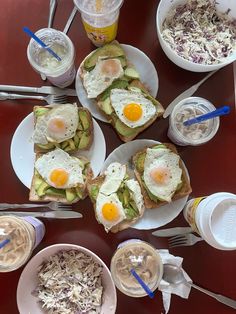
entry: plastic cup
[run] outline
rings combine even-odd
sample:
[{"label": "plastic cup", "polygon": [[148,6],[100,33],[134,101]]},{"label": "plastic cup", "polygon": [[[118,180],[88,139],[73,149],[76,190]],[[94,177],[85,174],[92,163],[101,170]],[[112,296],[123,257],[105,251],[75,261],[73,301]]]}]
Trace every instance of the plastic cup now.
[{"label": "plastic cup", "polygon": [[173,143],[181,146],[185,146],[190,145],[195,146],[203,144],[209,141],[213,138],[217,131],[219,127],[219,116],[190,126],[184,126],[183,123],[184,121],[195,117],[212,111],[216,109],[212,103],[205,99],[200,97],[190,97],[183,100],[176,105],[173,110],[169,118],[169,126],[167,135]]},{"label": "plastic cup", "polygon": [[0,272],[9,272],[17,269],[23,265],[30,257],[34,248],[40,243],[45,233],[45,228],[43,223],[39,220],[33,217],[0,216],[0,243],[4,238],[9,238],[10,242],[0,249]]},{"label": "plastic cup", "polygon": [[119,13],[121,7],[123,3],[123,0],[74,0],[74,4],[81,13],[82,21],[86,32],[88,37],[94,45],[98,47],[110,42],[116,38],[118,25]]},{"label": "plastic cup", "polygon": [[236,211],[236,195],[231,193],[221,192],[219,193],[215,193],[207,197],[201,197],[193,199],[188,201],[184,209],[184,216],[187,221],[190,225],[194,231],[198,232],[205,241],[213,247],[222,250],[236,250],[236,231],[235,227]]},{"label": "plastic cup", "polygon": [[73,82],[75,78],[76,72],[74,64],[75,56],[75,51],[74,46],[72,42],[68,36],[62,32],[49,28],[39,29],[35,34],[63,60],[59,61],[53,56],[45,49],[40,46],[34,39],[31,39],[28,45],[27,52],[27,56],[30,63],[34,70],[42,75],[45,75],[52,84],[61,88],[67,87]]},{"label": "plastic cup", "polygon": [[123,242],[119,245],[112,258],[110,268],[113,279],[117,288],[123,293],[129,296],[134,297],[143,297],[148,295],[131,273],[131,269],[134,269],[136,272],[150,289],[153,291],[157,288],[162,278],[163,272],[163,266],[161,258],[157,250],[153,246],[146,242],[142,241],[138,239],[133,239]]}]

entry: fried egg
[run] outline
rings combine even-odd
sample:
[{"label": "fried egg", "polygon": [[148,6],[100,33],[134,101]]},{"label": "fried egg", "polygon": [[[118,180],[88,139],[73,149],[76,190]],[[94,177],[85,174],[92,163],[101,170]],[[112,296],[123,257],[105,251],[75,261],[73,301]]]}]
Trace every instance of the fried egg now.
[{"label": "fried egg", "polygon": [[95,98],[99,95],[107,88],[111,85],[114,80],[119,78],[124,75],[124,71],[122,67],[121,63],[119,59],[108,59],[104,60],[102,59],[98,59],[98,60],[95,67],[92,71],[88,72],[85,72],[83,79],[83,83],[84,87],[86,90],[88,98]]},{"label": "fried egg", "polygon": [[37,159],[35,163],[35,167],[38,172],[45,181],[51,186],[60,189],[71,188],[76,186],[79,184],[84,184],[84,181],[82,171],[81,162],[77,157],[72,157],[67,153],[61,149],[58,148],[50,152],[43,155]]},{"label": "fried egg", "polygon": [[167,148],[147,148],[147,150],[144,165],[144,172],[143,176],[145,184],[149,191],[159,199],[164,201],[171,202],[171,198],[175,193],[178,186],[181,182],[182,170],[179,166],[180,157],[176,154],[171,151]]},{"label": "fried egg", "polygon": [[110,97],[111,101],[111,104],[120,120],[130,128],[134,128],[140,126],[142,126],[148,122],[151,118],[155,116],[157,110],[155,106],[151,101],[144,97],[144,95],[140,92],[124,90],[125,89],[112,89]]},{"label": "fried egg", "polygon": [[50,142],[54,142],[59,143],[66,140],[71,138],[75,135],[78,124],[78,108],[76,104],[61,104],[53,107],[44,114],[38,117],[37,118],[33,135],[33,139],[34,143],[41,144],[47,144]]},{"label": "fried egg", "polygon": [[141,213],[144,207],[144,203],[143,196],[141,192],[141,189],[139,184],[136,180],[132,179],[130,179],[125,182],[125,183],[128,188],[133,199],[139,211],[139,213]]},{"label": "fried egg", "polygon": [[124,209],[117,195],[114,193],[108,196],[101,193],[99,193],[96,202],[96,215],[99,222],[104,225],[105,230],[108,231],[114,226],[118,224],[120,222],[125,219],[126,215],[125,217]]},{"label": "fried egg", "polygon": [[106,177],[102,185],[101,184],[100,192],[104,194],[109,195],[116,192],[119,188],[126,174],[126,166],[116,162],[110,164],[104,173]]}]

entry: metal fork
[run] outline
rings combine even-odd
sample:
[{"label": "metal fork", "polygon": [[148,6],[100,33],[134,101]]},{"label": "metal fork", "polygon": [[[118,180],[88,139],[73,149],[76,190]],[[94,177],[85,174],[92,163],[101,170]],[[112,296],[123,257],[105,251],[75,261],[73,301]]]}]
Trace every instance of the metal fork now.
[{"label": "metal fork", "polygon": [[168,239],[169,248],[171,248],[181,246],[189,246],[193,245],[198,242],[204,240],[200,237],[198,237],[191,233],[186,234],[180,235],[179,235],[172,237]]},{"label": "metal fork", "polygon": [[30,96],[31,95],[12,94],[4,92],[0,92],[0,100],[15,99],[34,99],[43,100],[47,102],[49,104],[56,104],[54,103],[60,104],[67,103],[67,96],[65,95],[57,95],[39,96],[34,95]]},{"label": "metal fork", "polygon": [[52,201],[52,202],[41,204],[16,204],[4,203],[0,203],[0,210],[10,209],[10,208],[14,209],[19,208],[31,208],[46,207],[52,210],[68,210],[72,209],[72,207],[71,205],[55,202]]}]

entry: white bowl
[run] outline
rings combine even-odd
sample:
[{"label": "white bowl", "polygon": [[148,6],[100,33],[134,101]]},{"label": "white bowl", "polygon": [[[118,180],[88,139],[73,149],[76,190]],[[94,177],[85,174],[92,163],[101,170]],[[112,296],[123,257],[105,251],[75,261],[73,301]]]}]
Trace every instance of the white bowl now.
[{"label": "white bowl", "polygon": [[[188,0],[161,0],[158,6],[157,10],[156,19],[157,33],[160,44],[163,50],[169,59],[178,66],[184,69],[195,72],[206,72],[216,70],[221,68],[231,63],[236,60],[236,51],[230,56],[224,59],[221,63],[209,65],[199,64],[189,61],[178,55],[168,44],[162,37],[161,31],[162,29],[162,25],[164,20],[168,14],[172,9],[172,8],[184,3]],[[217,0],[216,7],[221,12],[226,12],[229,8],[230,10],[229,16],[236,18],[236,7],[235,0]]]},{"label": "white bowl", "polygon": [[37,285],[37,270],[40,265],[52,255],[62,250],[72,250],[70,249],[78,250],[88,255],[92,256],[94,260],[103,266],[102,280],[102,284],[104,288],[103,295],[103,302],[101,308],[101,314],[114,314],[116,310],[117,299],[116,290],[110,271],[103,261],[95,254],[91,251],[83,247],[77,245],[69,244],[56,244],[47,247],[36,254],[28,263],[24,269],[21,275],[18,283],[17,292],[17,303],[20,314],[32,313],[35,314],[45,314],[45,312],[42,308],[38,302],[38,298],[32,295],[32,293],[35,289]]}]

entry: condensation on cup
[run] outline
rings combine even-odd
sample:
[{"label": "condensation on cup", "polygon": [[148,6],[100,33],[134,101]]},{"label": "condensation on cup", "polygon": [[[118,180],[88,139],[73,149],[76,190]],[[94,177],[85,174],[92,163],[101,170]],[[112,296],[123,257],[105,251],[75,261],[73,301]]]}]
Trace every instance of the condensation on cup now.
[{"label": "condensation on cup", "polygon": [[146,242],[138,239],[131,239],[121,243],[118,247],[113,256],[111,262],[110,270],[114,281],[116,286],[120,291],[129,296],[134,297],[143,297],[147,295],[146,293],[131,273],[131,269],[134,269],[141,278],[153,292],[157,288],[162,278],[163,272],[163,264],[159,253],[153,246]]},{"label": "condensation on cup", "polygon": [[36,218],[32,217],[18,217],[11,215],[13,216],[0,216],[0,243],[6,243],[0,250],[0,272],[9,272],[17,269],[26,263],[30,257],[34,248],[40,243],[45,233],[45,229],[44,225],[41,221]]},{"label": "condensation on cup", "polygon": [[236,195],[231,193],[223,192],[219,192],[205,197],[199,197],[189,200],[185,206],[183,210],[184,217],[191,227],[193,231],[198,233],[208,244],[215,248],[222,250],[236,250],[236,230],[235,226],[236,216]]},{"label": "condensation on cup", "polygon": [[169,126],[167,135],[172,142],[176,144],[181,146],[185,146],[190,145],[195,146],[203,144],[211,140],[215,135],[219,127],[219,117],[203,121],[204,122],[194,124],[189,126],[184,126],[183,122],[201,115],[215,110],[216,109],[212,103],[205,99],[200,97],[190,97],[183,100],[176,105],[170,115],[169,120]]},{"label": "condensation on cup", "polygon": [[49,47],[63,60],[59,61],[45,49],[40,46],[35,40],[31,39],[28,46],[27,51],[27,56],[30,63],[33,68],[39,73],[46,76],[49,81],[54,85],[63,88],[68,86],[74,81],[76,73],[74,62],[75,58],[75,50],[74,46],[72,42],[68,36],[62,32],[49,28],[45,28],[34,33]]},{"label": "condensation on cup", "polygon": [[123,3],[123,0],[74,0],[74,4],[81,13],[82,21],[86,32],[88,37],[94,45],[98,47],[110,42],[116,38],[118,25],[119,13],[121,7]]}]

